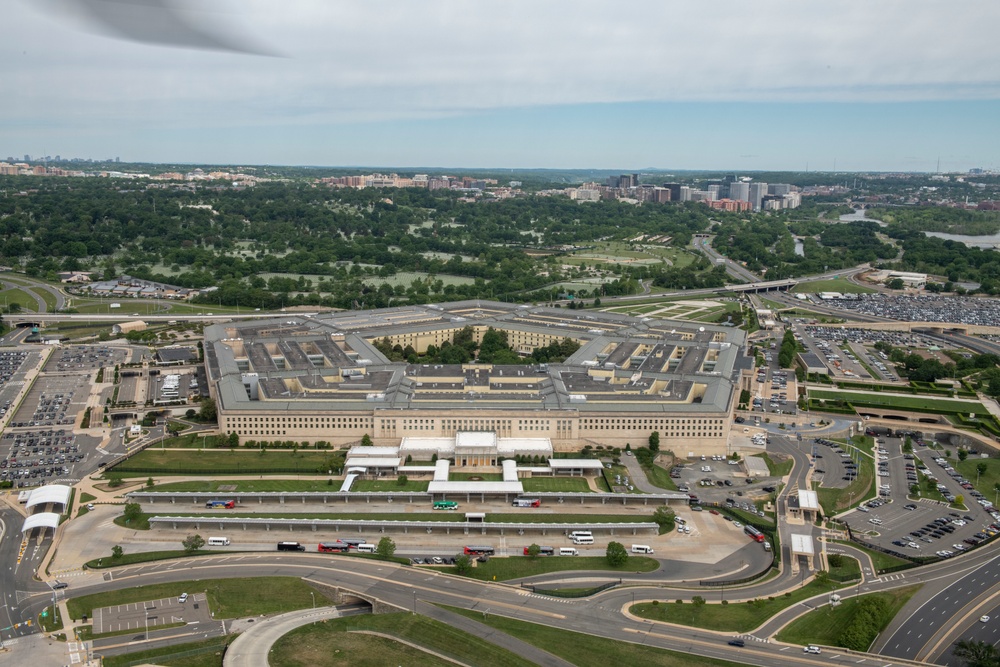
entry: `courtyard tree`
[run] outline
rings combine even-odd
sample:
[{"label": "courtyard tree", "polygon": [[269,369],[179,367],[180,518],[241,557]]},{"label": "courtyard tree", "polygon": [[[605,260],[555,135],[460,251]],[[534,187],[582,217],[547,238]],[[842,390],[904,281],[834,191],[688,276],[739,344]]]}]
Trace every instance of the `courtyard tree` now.
[{"label": "courtyard tree", "polygon": [[114,545],[112,548],[112,558],[115,560],[121,559],[124,554],[123,548],[119,545]]},{"label": "courtyard tree", "polygon": [[394,555],[396,548],[395,542],[389,536],[384,536],[379,541],[376,547],[376,551],[375,552],[380,558],[387,559]]},{"label": "courtyard tree", "polygon": [[201,403],[198,413],[199,419],[206,422],[214,422],[217,418],[217,409],[215,401],[210,398],[206,398]]},{"label": "courtyard tree", "polygon": [[676,512],[664,505],[657,507],[653,514],[653,519],[660,527],[664,532],[668,532],[674,529],[676,518]]},{"label": "courtyard tree", "polygon": [[458,574],[466,575],[472,570],[472,560],[469,555],[463,554],[455,558],[455,569]]},{"label": "courtyard tree", "polygon": [[609,566],[614,567],[620,567],[624,566],[628,559],[628,553],[622,543],[615,541],[610,541],[606,550],[606,560]]},{"label": "courtyard tree", "polygon": [[536,558],[540,553],[540,546],[534,543],[528,546],[527,555],[532,558]]},{"label": "courtyard tree", "polygon": [[653,431],[650,435],[648,441],[649,450],[655,453],[659,451],[660,439],[660,435],[658,431]]},{"label": "courtyard tree", "polygon": [[205,545],[205,540],[198,534],[188,536],[182,541],[182,545],[185,552],[191,553],[200,549]]},{"label": "courtyard tree", "polygon": [[132,524],[136,522],[141,518],[143,514],[141,506],[139,503],[126,503],[123,509],[123,516],[126,524]]}]

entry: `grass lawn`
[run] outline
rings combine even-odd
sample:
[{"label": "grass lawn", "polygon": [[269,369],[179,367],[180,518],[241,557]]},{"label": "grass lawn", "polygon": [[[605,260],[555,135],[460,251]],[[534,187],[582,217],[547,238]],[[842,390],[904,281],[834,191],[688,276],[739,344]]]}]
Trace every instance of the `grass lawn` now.
[{"label": "grass lawn", "polygon": [[648,480],[652,485],[662,489],[673,491],[677,491],[678,487],[674,481],[670,476],[668,470],[655,464],[651,466],[642,468]]},{"label": "grass lawn", "polygon": [[791,458],[789,458],[779,463],[774,461],[768,454],[763,453],[755,456],[762,459],[766,464],[768,468],[770,476],[777,477],[783,477],[789,474],[793,466],[794,462]]},{"label": "grass lawn", "polygon": [[874,293],[875,289],[854,284],[846,279],[839,278],[837,279],[821,280],[805,282],[801,282],[792,288],[792,293],[813,293],[828,292],[851,293],[859,293],[861,294]]},{"label": "grass lawn", "polygon": [[114,567],[125,565],[171,559],[203,555],[210,555],[217,552],[206,550],[198,550],[191,552],[180,550],[161,551],[130,553],[126,553],[116,560],[109,556],[89,561],[86,567],[96,569]]},{"label": "grass lawn", "polygon": [[858,407],[885,407],[903,410],[921,411],[935,413],[956,413],[984,415],[989,413],[981,403],[976,401],[965,401],[929,396],[915,396],[893,395],[877,392],[863,392],[848,390],[830,390],[809,388],[808,392],[810,398],[826,400],[844,400]]},{"label": "grass lawn", "polygon": [[803,645],[812,643],[832,646],[836,646],[843,631],[854,619],[859,601],[871,597],[881,598],[889,604],[891,611],[887,616],[890,620],[919,589],[921,585],[916,585],[880,593],[876,593],[846,600],[836,607],[825,605],[799,618],[781,630],[777,635],[777,639],[784,642]]},{"label": "grass lawn", "polygon": [[838,581],[844,582],[860,578],[861,570],[859,562],[855,559],[848,556],[842,555],[840,565],[836,567],[831,565],[829,569],[831,576],[838,577]]},{"label": "grass lawn", "polygon": [[[636,665],[664,667],[736,667],[739,663],[687,654],[628,642],[623,642],[557,628],[525,622],[491,614],[484,617],[480,612],[451,608],[456,612],[474,619],[558,656],[578,667],[607,667],[610,661],[620,665]],[[642,637],[636,634],[636,641],[642,641]]]},{"label": "grass lawn", "polygon": [[881,571],[886,569],[902,565],[911,564],[909,561],[887,554],[869,549],[863,546],[853,542],[837,540],[832,540],[831,543],[847,545],[864,552],[870,556],[876,571]]},{"label": "grass lawn", "polygon": [[[1000,482],[1000,459],[986,459],[971,456],[964,461],[952,460],[952,465],[982,493],[988,498],[997,496],[997,486]],[[984,473],[978,474],[977,467],[981,464],[986,465]],[[976,499],[972,498],[970,502],[974,503]]]},{"label": "grass lawn", "polygon": [[796,603],[818,594],[835,590],[844,585],[835,582],[821,583],[814,580],[805,586],[794,591],[789,595],[784,595],[771,599],[760,599],[749,602],[733,603],[726,605],[717,603],[697,605],[690,602],[678,604],[673,600],[662,600],[657,606],[650,603],[639,603],[630,608],[632,613],[642,618],[719,631],[747,632],[759,626],[777,613]]},{"label": "grass lawn", "polygon": [[531,478],[521,479],[523,488],[526,493],[537,492],[557,492],[578,493],[593,492],[586,479],[579,477],[535,477]]},{"label": "grass lawn", "polygon": [[96,496],[86,492],[81,492],[80,499],[79,499],[81,503],[88,503],[96,500]]},{"label": "grass lawn", "polygon": [[296,577],[260,577],[256,578],[208,579],[195,581],[157,584],[100,593],[69,599],[66,604],[72,618],[77,619],[85,615],[92,616],[95,608],[152,600],[175,596],[182,592],[207,592],[209,605],[216,619],[279,613],[313,607],[312,592],[322,602],[327,597]]},{"label": "grass lawn", "polygon": [[[362,492],[389,492],[393,491],[404,492],[408,491],[417,492],[426,492],[430,481],[407,480],[406,484],[400,485],[397,480],[386,481],[376,480],[355,480],[351,487],[351,491]],[[334,488],[339,490],[339,486]]]},{"label": "grass lawn", "polygon": [[465,664],[487,667],[528,667],[534,663],[484,640],[424,616],[407,613],[381,614],[334,619],[317,625],[302,626],[280,638],[267,658],[270,667],[382,667],[386,665],[418,665],[450,667],[453,663],[390,639],[361,633],[375,632],[393,636],[451,658]]},{"label": "grass lawn", "polygon": [[[225,638],[216,637],[194,642],[140,651],[135,651],[117,656],[103,657],[103,667],[127,667],[144,662],[151,664],[163,665],[167,667],[223,667],[223,646],[225,642]],[[186,652],[201,650],[206,651],[197,655],[180,658],[170,659],[163,657]],[[137,659],[142,662],[136,663]]]},{"label": "grass lawn", "polygon": [[61,613],[59,613],[58,608],[50,605],[44,609],[40,615],[39,613],[38,621],[44,632],[54,632],[64,629],[63,621]]},{"label": "grass lawn", "polygon": [[[492,557],[485,563],[477,563],[468,576],[482,580],[509,581],[546,573],[575,570],[594,570],[620,572],[650,572],[659,568],[659,562],[654,559],[643,556],[630,556],[623,567],[610,567],[604,557],[558,556],[542,556],[535,558],[520,556],[505,558]],[[443,573],[458,574],[454,566],[434,567]],[[551,544],[543,539],[533,541],[543,546]],[[530,546],[532,540],[525,538],[523,546]],[[565,538],[557,536],[560,540]]]},{"label": "grass lawn", "polygon": [[[333,485],[329,484],[327,479],[299,480],[266,479],[260,480],[226,480],[213,480],[174,482],[158,484],[147,490],[155,492],[218,492],[222,494],[235,492],[272,492],[331,491],[340,490],[341,480],[334,480]],[[223,486],[227,487],[227,491],[218,491]],[[236,489],[230,489],[234,485]]]},{"label": "grass lawn", "polygon": [[209,475],[226,474],[284,474],[299,472],[310,474],[324,474],[342,461],[342,456],[334,451],[317,451],[267,450],[263,453],[253,450],[207,450],[203,451],[165,450],[150,448],[136,455],[110,473],[126,476],[146,476],[150,474],[205,474]]},{"label": "grass lawn", "polygon": [[33,296],[24,290],[15,288],[0,291],[0,296],[8,306],[15,303],[21,306],[22,311],[29,312],[37,312],[38,308],[37,302]]},{"label": "grass lawn", "polygon": [[449,472],[449,481],[488,481],[492,482],[503,481],[503,477],[501,473],[463,473]]},{"label": "grass lawn", "polygon": [[[875,493],[873,482],[875,478],[875,464],[872,456],[862,455],[857,459],[857,477],[844,488],[823,488],[814,483],[816,491],[825,516],[832,516],[865,499],[874,497]],[[873,439],[867,436],[855,436],[854,441],[861,451],[870,454],[874,445]],[[844,450],[849,452],[850,448],[845,445]]]}]

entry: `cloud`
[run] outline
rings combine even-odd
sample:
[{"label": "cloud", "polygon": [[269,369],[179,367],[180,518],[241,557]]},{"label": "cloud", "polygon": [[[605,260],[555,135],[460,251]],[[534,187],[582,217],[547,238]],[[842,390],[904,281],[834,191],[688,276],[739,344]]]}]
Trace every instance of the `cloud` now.
[{"label": "cloud", "polygon": [[[0,124],[45,123],[66,128],[94,126],[183,127],[187,125],[334,124],[452,116],[508,108],[646,101],[863,102],[999,98],[1000,94],[1000,40],[995,39],[995,26],[1000,24],[1000,4],[886,0],[875,3],[840,0],[811,3],[777,1],[637,1],[623,5],[591,0],[566,1],[510,0],[502,4],[453,0],[348,2],[341,0],[218,0],[215,20],[205,23],[205,33],[245,35],[288,56],[280,59],[117,41],[80,32],[73,24],[33,10],[27,2],[6,2],[0,8],[0,86],[19,100],[0,111]],[[186,12],[205,3],[172,3]],[[87,0],[111,7],[109,0]]]}]

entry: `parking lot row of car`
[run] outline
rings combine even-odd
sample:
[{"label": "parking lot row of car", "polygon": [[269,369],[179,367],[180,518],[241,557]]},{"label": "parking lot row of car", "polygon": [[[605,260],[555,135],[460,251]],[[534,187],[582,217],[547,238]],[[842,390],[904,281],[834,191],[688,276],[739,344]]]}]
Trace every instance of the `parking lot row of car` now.
[{"label": "parking lot row of car", "polygon": [[44,430],[35,432],[6,433],[0,440],[0,481],[11,481],[16,489],[44,483],[52,478],[70,476],[73,465],[83,460],[86,456],[80,450],[76,436],[65,430]]}]

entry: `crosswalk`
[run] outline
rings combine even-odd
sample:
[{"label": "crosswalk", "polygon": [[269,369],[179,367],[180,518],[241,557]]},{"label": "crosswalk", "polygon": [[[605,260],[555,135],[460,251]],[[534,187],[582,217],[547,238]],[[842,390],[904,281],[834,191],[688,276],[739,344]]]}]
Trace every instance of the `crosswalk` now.
[{"label": "crosswalk", "polygon": [[882,575],[877,578],[872,580],[871,583],[887,582],[901,580],[905,578],[905,574],[901,573],[890,574]]},{"label": "crosswalk", "polygon": [[760,638],[756,636],[749,634],[741,634],[736,636],[739,638],[746,639],[767,644],[771,643],[769,638]]},{"label": "crosswalk", "polygon": [[557,597],[534,593],[526,590],[521,590],[517,592],[523,596],[531,597],[544,600],[558,602],[566,604],[572,604],[577,601],[574,599]]}]

